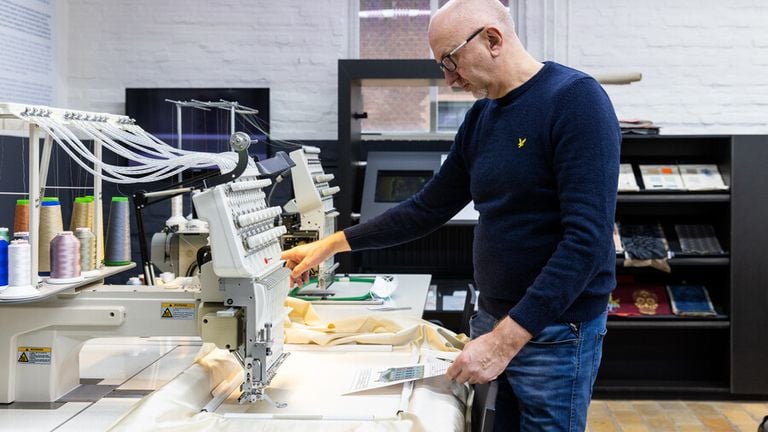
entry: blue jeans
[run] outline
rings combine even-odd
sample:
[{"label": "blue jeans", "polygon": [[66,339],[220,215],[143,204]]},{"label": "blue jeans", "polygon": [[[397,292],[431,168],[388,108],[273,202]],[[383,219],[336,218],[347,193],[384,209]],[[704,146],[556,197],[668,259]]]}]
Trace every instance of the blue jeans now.
[{"label": "blue jeans", "polygon": [[[517,431],[584,431],[586,427],[587,411],[591,398],[593,386],[601,360],[603,339],[606,333],[606,313],[604,313],[591,321],[579,323],[552,323],[527,343],[508,365],[504,374],[498,377],[498,393],[495,407],[494,430],[498,432]],[[470,319],[471,338],[475,338],[492,330],[496,321],[490,314],[481,310]]]}]

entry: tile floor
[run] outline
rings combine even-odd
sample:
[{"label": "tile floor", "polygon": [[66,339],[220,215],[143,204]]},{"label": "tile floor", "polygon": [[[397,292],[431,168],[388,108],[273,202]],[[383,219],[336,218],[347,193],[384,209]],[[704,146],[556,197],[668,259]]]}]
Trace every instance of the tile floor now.
[{"label": "tile floor", "polygon": [[759,423],[768,413],[768,402],[720,402],[698,401],[593,401],[589,411],[588,432],[611,432],[615,431],[632,432],[677,431],[744,431],[755,432]]},{"label": "tile floor", "polygon": [[[81,353],[81,378],[84,383],[111,386],[107,395],[96,401],[77,401],[49,404],[28,404],[20,408],[18,404],[0,405],[0,431],[38,431],[83,432],[104,430],[145,395],[172,379],[191,364],[201,344],[197,338],[130,338],[96,339],[87,343]],[[627,432],[688,431],[756,431],[758,422],[768,413],[768,402],[646,401],[608,401],[595,400],[589,410],[588,432],[623,431]]]}]

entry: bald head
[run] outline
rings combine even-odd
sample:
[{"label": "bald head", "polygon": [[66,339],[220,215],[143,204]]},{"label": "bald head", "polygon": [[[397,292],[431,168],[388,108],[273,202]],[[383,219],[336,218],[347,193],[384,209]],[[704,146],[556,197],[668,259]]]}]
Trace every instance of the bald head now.
[{"label": "bald head", "polygon": [[497,0],[450,0],[432,16],[428,30],[429,42],[435,59],[443,69],[446,84],[453,87],[460,87],[478,97],[499,98],[523,83],[536,73],[543,65],[535,60],[525,49],[515,33],[514,24],[507,7]]},{"label": "bald head", "polygon": [[514,24],[507,8],[497,0],[451,0],[442,7],[431,17],[429,28],[429,35],[430,43],[437,38],[444,38],[461,39],[475,29],[490,25],[495,26],[508,35],[514,34]]}]

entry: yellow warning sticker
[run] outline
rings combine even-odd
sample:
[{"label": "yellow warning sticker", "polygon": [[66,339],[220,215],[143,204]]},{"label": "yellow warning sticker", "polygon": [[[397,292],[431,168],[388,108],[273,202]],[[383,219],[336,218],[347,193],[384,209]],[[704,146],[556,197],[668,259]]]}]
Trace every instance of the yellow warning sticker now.
[{"label": "yellow warning sticker", "polygon": [[190,320],[194,320],[196,316],[196,303],[161,303],[161,318],[169,319]]},{"label": "yellow warning sticker", "polygon": [[51,361],[52,351],[51,347],[30,347],[18,346],[18,363],[29,364],[35,364],[50,365]]}]

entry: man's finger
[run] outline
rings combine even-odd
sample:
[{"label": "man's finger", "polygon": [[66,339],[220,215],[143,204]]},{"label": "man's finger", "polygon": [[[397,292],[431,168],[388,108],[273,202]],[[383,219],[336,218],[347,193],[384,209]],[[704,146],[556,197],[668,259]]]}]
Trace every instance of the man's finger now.
[{"label": "man's finger", "polygon": [[454,380],[455,381],[460,384],[463,384],[469,381],[470,381],[471,376],[468,370],[464,369],[462,369],[458,375]]},{"label": "man's finger", "polygon": [[448,379],[453,380],[459,373],[461,369],[461,368],[454,363],[453,363],[447,369],[445,374]]}]

